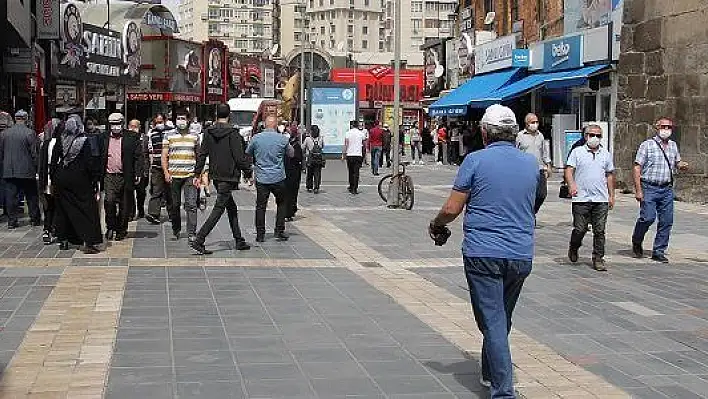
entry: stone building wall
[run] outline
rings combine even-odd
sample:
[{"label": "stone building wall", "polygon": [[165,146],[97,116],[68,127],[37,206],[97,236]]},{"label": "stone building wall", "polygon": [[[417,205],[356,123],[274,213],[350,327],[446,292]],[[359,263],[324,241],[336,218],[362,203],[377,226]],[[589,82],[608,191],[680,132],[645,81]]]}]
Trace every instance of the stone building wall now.
[{"label": "stone building wall", "polygon": [[683,160],[689,162],[691,166],[689,173],[682,173],[677,180],[677,194],[680,199],[708,203],[708,2],[700,0],[625,0],[624,21],[621,38],[621,54],[618,67],[618,78],[617,127],[615,137],[615,158],[619,180],[624,187],[633,188],[631,169],[637,148],[642,141],[654,134],[652,127],[655,120],[663,116],[673,119],[677,129],[675,133]]}]

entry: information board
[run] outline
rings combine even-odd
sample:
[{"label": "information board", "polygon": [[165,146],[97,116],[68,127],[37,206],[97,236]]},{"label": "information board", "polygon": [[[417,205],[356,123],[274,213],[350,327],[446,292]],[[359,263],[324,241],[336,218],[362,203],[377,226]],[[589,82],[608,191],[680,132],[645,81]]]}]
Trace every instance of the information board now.
[{"label": "information board", "polygon": [[317,125],[324,140],[325,145],[323,149],[323,153],[334,154],[340,154],[344,145],[345,133],[349,130],[350,122],[357,119],[357,98],[356,87],[352,85],[335,85],[332,84],[324,86],[315,86],[310,89],[310,108],[309,112],[311,125]]}]

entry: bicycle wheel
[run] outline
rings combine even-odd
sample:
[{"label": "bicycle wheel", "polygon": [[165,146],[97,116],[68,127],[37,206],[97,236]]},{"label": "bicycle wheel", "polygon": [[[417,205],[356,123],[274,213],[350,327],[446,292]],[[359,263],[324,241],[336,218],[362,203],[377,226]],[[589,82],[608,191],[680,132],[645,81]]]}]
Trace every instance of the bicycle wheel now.
[{"label": "bicycle wheel", "polygon": [[[387,202],[388,190],[388,184],[392,178],[392,174],[387,174],[379,181],[377,189],[378,189],[378,193],[381,199],[385,202]],[[384,187],[383,188],[385,182],[386,186]]]},{"label": "bicycle wheel", "polygon": [[411,176],[404,176],[401,180],[400,187],[400,191],[401,199],[400,203],[401,207],[407,210],[412,210],[414,203],[414,188]]}]

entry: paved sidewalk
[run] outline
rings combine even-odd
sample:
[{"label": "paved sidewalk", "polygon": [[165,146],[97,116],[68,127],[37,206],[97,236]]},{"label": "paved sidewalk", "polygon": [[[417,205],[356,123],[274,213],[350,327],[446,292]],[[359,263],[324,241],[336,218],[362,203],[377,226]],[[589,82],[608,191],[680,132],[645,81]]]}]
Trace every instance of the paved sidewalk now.
[{"label": "paved sidewalk", "polygon": [[[347,194],[344,165],[334,160],[327,163],[320,195],[301,192],[299,218],[288,226],[293,238],[284,244],[270,239],[246,252],[235,252],[225,217],[206,242],[216,253],[209,257],[194,255],[187,247],[186,239],[172,240],[169,222],[154,227],[142,220],[131,224],[129,240],[111,244],[105,253],[89,256],[40,244],[40,230],[24,226],[12,232],[0,228],[0,359],[0,398],[377,398],[485,398],[489,393],[478,383],[480,336],[472,316],[460,258],[460,221],[456,222],[449,244],[435,248],[426,232],[426,226],[446,197],[456,168],[427,164],[408,168],[417,188],[414,211],[387,210],[375,191],[378,180],[364,167],[360,196]],[[708,357],[707,268],[708,208],[677,203],[676,224],[669,254],[673,264],[661,265],[629,257],[627,242],[638,207],[631,196],[623,196],[609,218],[607,274],[590,269],[588,246],[581,249],[582,262],[571,266],[565,258],[570,227],[569,204],[556,198],[557,186],[551,183],[548,201],[540,213],[535,268],[522,293],[511,338],[517,390],[523,398],[708,398]],[[243,235],[252,243],[254,192],[246,187],[235,193]],[[274,215],[269,211],[268,222],[271,227]]]}]

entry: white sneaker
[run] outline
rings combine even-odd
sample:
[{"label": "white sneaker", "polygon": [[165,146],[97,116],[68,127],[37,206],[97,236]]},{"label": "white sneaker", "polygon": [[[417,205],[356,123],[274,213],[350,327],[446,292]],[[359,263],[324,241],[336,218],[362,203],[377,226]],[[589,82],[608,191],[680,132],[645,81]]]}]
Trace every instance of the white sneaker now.
[{"label": "white sneaker", "polygon": [[440,160],[439,162],[438,160],[437,165],[442,165],[443,164]]},{"label": "white sneaker", "polygon": [[491,386],[491,382],[484,379],[484,377],[480,376],[480,383],[483,387],[490,388]]}]

